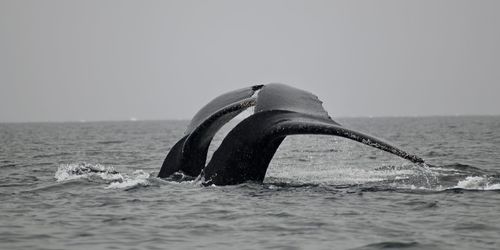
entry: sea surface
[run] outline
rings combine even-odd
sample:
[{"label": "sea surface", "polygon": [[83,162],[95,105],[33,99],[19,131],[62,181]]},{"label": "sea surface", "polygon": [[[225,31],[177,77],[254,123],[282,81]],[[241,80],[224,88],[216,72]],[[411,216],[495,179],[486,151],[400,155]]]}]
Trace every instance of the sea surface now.
[{"label": "sea surface", "polygon": [[[452,117],[377,118],[351,118],[337,119],[341,124],[381,138],[425,159],[428,165],[416,165],[385,152],[339,137],[298,135],[286,138],[272,161],[263,184],[249,183],[233,186],[203,186],[197,181],[180,181],[156,178],[163,160],[171,146],[182,136],[188,121],[148,121],[0,124],[0,249],[307,249],[500,249],[500,117],[458,116]],[[234,122],[217,134],[210,148],[212,153]]]}]

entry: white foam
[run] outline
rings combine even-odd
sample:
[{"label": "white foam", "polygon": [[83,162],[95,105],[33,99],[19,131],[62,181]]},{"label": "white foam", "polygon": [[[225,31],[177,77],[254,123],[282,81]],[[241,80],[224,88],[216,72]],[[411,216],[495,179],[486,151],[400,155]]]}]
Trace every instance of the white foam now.
[{"label": "white foam", "polygon": [[113,182],[109,184],[106,188],[107,189],[122,189],[129,188],[137,186],[147,186],[150,184],[148,180],[150,176],[150,174],[145,172],[142,170],[137,170],[133,172],[133,176],[129,176],[125,175],[123,179],[120,181]]},{"label": "white foam", "polygon": [[500,183],[492,184],[489,181],[487,177],[471,176],[467,177],[465,178],[467,179],[458,182],[457,185],[453,188],[458,188],[470,190],[500,190]]},{"label": "white foam", "polygon": [[118,172],[112,167],[104,166],[99,164],[79,163],[72,163],[70,164],[64,164],[60,165],[54,176],[57,182],[61,182],[80,179],[94,180],[95,182],[96,179],[109,184],[105,189],[124,189],[139,186],[146,186],[150,185],[149,178],[150,178],[150,174],[142,170],[136,170],[130,175]]},{"label": "white foam", "polygon": [[111,180],[109,181],[118,180],[123,180],[123,176],[119,173],[115,171],[113,167],[106,167],[102,165],[98,164],[78,163],[73,163],[69,164],[61,164],[55,174],[55,177],[58,182],[86,178],[97,177],[104,180]]}]

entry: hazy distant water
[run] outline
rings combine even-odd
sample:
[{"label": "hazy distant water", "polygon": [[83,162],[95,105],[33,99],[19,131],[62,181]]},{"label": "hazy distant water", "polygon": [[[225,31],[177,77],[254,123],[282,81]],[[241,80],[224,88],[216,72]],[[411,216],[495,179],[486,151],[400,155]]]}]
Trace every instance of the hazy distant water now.
[{"label": "hazy distant water", "polygon": [[[345,139],[326,136],[293,136],[286,139],[273,160],[264,184],[249,184],[221,187],[203,187],[195,182],[175,182],[155,178],[168,149],[182,136],[187,121],[161,121],[64,123],[0,124],[0,249],[190,249],[194,248],[227,249],[500,249],[500,117],[434,117],[429,118],[374,118],[338,119],[342,124],[380,137],[424,158],[432,166],[426,170],[391,155]],[[222,133],[215,138],[215,145],[221,142]]]}]

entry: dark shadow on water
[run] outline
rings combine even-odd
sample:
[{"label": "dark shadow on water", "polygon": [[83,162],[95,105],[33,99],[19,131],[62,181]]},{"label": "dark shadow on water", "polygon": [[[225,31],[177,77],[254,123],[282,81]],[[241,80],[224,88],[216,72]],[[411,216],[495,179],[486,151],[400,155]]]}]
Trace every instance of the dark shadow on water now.
[{"label": "dark shadow on water", "polygon": [[353,248],[350,250],[362,250],[383,249],[442,249],[434,245],[426,244],[421,244],[417,242],[413,241],[408,242],[390,241],[385,241],[387,242],[382,242],[369,244],[361,247]]}]

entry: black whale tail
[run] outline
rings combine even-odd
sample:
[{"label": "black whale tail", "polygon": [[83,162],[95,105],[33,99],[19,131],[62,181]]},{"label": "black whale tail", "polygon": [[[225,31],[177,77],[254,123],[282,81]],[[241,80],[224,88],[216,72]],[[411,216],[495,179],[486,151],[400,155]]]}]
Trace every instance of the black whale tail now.
[{"label": "black whale tail", "polygon": [[[363,133],[343,127],[328,120],[292,111],[273,110],[271,111],[263,111],[252,116],[243,121],[229,133],[212,157],[211,161],[204,170],[205,184],[226,185],[236,184],[248,181],[263,182],[269,164],[274,154],[285,137],[289,135],[302,134],[307,134],[330,135],[344,137],[380,149],[416,163],[421,163],[424,161],[417,156],[412,155],[381,140]],[[252,130],[252,134],[247,132]]]},{"label": "black whale tail", "polygon": [[208,148],[214,136],[221,127],[246,109],[255,105],[255,98],[251,97],[264,85],[257,85],[250,87],[229,92],[214,99],[202,108],[193,118],[188,126],[184,136],[173,146],[167,155],[163,163],[160,171],[158,177],[163,178],[167,177],[176,172],[180,171],[189,176],[198,176],[205,166]]},{"label": "black whale tail", "polygon": [[[204,175],[205,184],[225,185],[236,184],[248,181],[263,181],[269,164],[277,149],[286,136],[296,134],[318,134],[344,137],[391,153],[416,163],[421,163],[423,160],[374,137],[344,127],[333,120],[322,106],[322,102],[312,93],[281,84],[270,84],[255,86],[230,92],[216,98],[200,110],[195,116],[189,125],[184,137],[176,143],[167,156],[158,177],[166,177],[178,171],[191,176]],[[250,106],[255,106],[254,114],[244,120],[231,130],[214,154],[205,168],[205,164],[208,147],[214,135],[225,123]],[[259,90],[256,99],[253,95]]]}]

